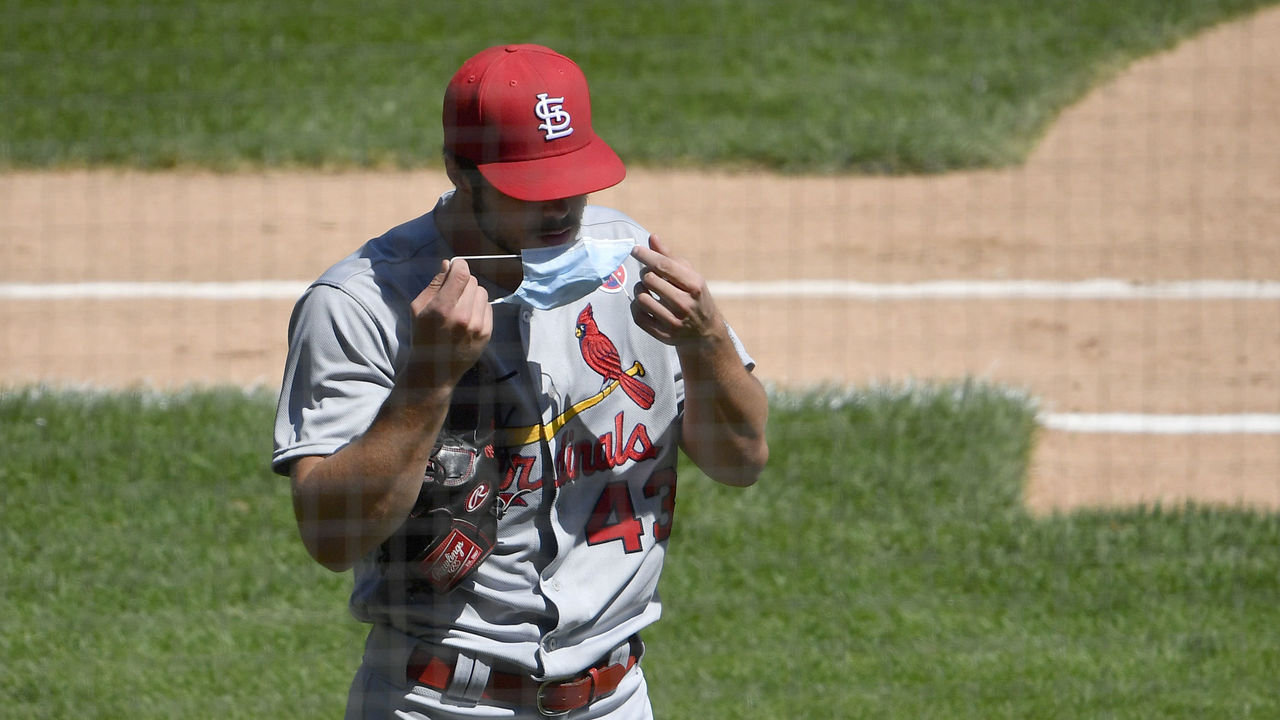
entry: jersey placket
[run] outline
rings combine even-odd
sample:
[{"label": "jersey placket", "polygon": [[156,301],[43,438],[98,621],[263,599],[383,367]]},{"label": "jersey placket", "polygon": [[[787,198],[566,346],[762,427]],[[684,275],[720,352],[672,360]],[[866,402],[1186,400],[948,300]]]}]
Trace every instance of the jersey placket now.
[{"label": "jersey placket", "polygon": [[[537,442],[539,459],[533,470],[542,481],[539,512],[535,521],[538,525],[541,547],[540,556],[549,560],[539,571],[539,591],[547,599],[551,617],[542,627],[542,636],[539,641],[539,664],[545,666],[545,654],[559,650],[560,641],[557,635],[560,613],[559,606],[563,588],[554,573],[559,546],[554,528],[559,524],[554,501],[556,493],[555,480],[555,468],[552,450],[554,439],[546,437],[540,433]],[[548,377],[547,368],[535,354],[531,341],[537,334],[539,321],[545,319],[543,315],[522,306],[519,311],[519,331],[524,357],[529,358],[541,372],[529,372],[534,397],[538,399],[537,412],[540,422],[547,426],[552,422],[562,400],[557,395],[554,378]],[[543,327],[541,332],[554,332],[553,328]],[[545,401],[550,394],[551,402]]]}]

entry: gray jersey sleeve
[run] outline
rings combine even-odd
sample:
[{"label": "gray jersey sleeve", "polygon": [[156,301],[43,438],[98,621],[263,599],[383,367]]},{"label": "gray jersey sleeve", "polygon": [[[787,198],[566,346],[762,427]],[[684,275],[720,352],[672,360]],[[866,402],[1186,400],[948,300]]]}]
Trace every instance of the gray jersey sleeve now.
[{"label": "gray jersey sleeve", "polygon": [[278,473],[287,475],[290,462],[302,456],[332,454],[367,429],[390,391],[395,377],[394,351],[398,345],[396,337],[387,336],[385,319],[376,318],[373,311],[340,288],[322,284],[311,287],[296,305],[289,325],[289,348],[275,422],[272,467]]}]

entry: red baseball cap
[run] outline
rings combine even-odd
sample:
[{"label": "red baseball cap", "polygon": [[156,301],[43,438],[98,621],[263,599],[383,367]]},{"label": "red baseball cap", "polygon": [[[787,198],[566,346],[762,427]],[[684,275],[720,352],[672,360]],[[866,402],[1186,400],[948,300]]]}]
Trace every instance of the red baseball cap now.
[{"label": "red baseball cap", "polygon": [[625,167],[617,155],[592,129],[588,86],[583,72],[572,60],[542,45],[523,44],[490,47],[466,61],[451,80],[445,94],[442,113],[445,148],[456,155],[475,162],[483,176],[499,191],[523,201],[545,201],[588,194],[616,185],[625,177]]}]

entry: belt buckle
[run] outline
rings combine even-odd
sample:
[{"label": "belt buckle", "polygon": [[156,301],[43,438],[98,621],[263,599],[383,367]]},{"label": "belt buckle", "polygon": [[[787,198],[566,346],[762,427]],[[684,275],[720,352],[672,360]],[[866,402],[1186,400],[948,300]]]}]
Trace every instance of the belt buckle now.
[{"label": "belt buckle", "polygon": [[547,680],[539,683],[536,695],[536,707],[539,713],[546,717],[560,717],[568,714],[572,709],[557,711],[547,709],[543,704],[545,691],[548,686],[557,685],[563,682],[563,679]]},{"label": "belt buckle", "polygon": [[544,694],[547,688],[552,685],[557,685],[563,682],[561,679],[544,681],[539,684],[536,696],[536,707],[539,713],[546,717],[557,717],[566,715],[572,710],[570,709],[555,711],[547,709],[544,705]]}]

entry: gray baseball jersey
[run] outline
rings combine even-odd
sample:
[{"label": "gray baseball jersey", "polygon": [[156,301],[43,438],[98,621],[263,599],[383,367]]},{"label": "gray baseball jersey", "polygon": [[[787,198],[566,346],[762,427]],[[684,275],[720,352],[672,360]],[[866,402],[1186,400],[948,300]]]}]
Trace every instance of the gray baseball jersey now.
[{"label": "gray baseball jersey", "polygon": [[[357,564],[350,610],[361,621],[384,624],[427,642],[518,665],[537,677],[560,677],[575,674],[658,618],[662,607],[656,589],[675,509],[676,467],[683,389],[676,352],[634,326],[629,307],[641,266],[630,257],[610,279],[583,300],[545,312],[500,303],[494,306],[494,331],[486,353],[498,379],[498,445],[509,469],[499,492],[500,514],[496,550],[450,594],[402,597],[384,579],[372,554]],[[276,422],[273,467],[282,474],[296,457],[332,454],[366,429],[388,394],[409,350],[410,304],[451,254],[428,213],[371,241],[326,272],[297,303],[290,325],[290,345]],[[621,212],[588,205],[580,233],[593,238],[631,238],[646,244],[649,233]],[[753,362],[733,336],[743,363]]]}]

